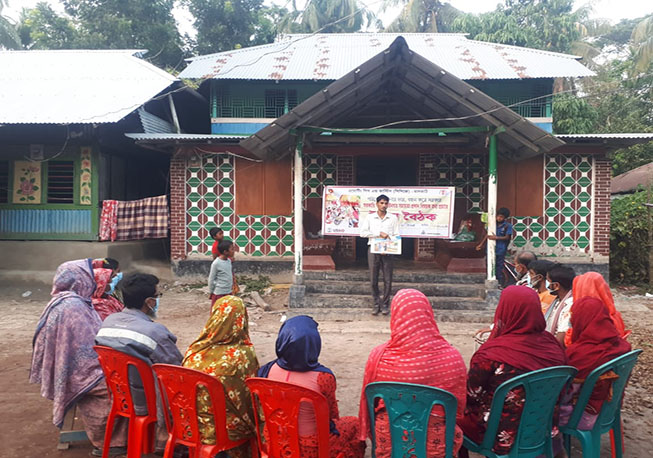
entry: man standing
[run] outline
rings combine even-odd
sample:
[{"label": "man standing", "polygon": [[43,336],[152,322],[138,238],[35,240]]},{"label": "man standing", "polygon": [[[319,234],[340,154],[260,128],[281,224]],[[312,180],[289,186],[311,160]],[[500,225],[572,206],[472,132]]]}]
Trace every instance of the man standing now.
[{"label": "man standing", "polygon": [[[369,215],[362,224],[360,236],[368,239],[368,263],[370,271],[370,277],[371,285],[374,301],[373,315],[377,315],[381,312],[385,315],[390,314],[390,298],[392,286],[393,266],[394,262],[393,255],[379,254],[375,254],[371,252],[371,247],[374,238],[384,238],[389,239],[395,236],[399,235],[399,225],[397,216],[387,212],[389,201],[388,196],[382,194],[377,197],[376,201],[377,211]],[[384,279],[384,283],[383,298],[381,299],[378,284],[379,272],[382,268]]]}]

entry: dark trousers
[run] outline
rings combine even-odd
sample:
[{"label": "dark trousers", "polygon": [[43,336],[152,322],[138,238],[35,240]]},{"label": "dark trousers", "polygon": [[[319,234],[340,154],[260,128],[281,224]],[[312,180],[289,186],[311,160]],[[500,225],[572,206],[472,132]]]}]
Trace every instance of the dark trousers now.
[{"label": "dark trousers", "polygon": [[495,270],[496,278],[500,287],[504,287],[504,269],[505,257],[505,253],[503,254],[495,254]]},{"label": "dark trousers", "polygon": [[[368,246],[368,264],[370,272],[370,279],[372,292],[374,300],[374,309],[377,310],[381,309],[385,310],[389,310],[390,306],[390,298],[392,287],[394,257],[390,255],[373,254]],[[379,271],[382,270],[384,279],[383,298],[380,297],[379,284]]]}]

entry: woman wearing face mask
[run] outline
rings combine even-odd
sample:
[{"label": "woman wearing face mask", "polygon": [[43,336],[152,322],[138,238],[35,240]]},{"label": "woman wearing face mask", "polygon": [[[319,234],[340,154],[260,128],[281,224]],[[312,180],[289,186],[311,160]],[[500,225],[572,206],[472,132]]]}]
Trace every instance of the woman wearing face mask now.
[{"label": "woman wearing face mask", "polygon": [[112,280],[113,270],[102,268],[95,268],[93,271],[96,284],[96,289],[92,297],[93,308],[96,310],[102,321],[111,314],[119,312],[124,309],[124,305],[112,295],[115,289],[116,282],[112,281],[118,277],[116,275]]},{"label": "woman wearing face mask", "polygon": [[556,296],[550,293],[547,287],[549,283],[545,280],[549,269],[551,269],[554,264],[553,262],[545,260],[537,260],[531,262],[529,265],[528,270],[532,288],[538,293],[542,308],[542,313],[545,314],[550,306],[556,298]]}]

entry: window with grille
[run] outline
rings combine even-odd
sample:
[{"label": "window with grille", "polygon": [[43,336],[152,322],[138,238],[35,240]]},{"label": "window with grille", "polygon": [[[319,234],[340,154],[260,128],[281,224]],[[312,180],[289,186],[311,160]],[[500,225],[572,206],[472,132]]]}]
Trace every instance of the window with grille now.
[{"label": "window with grille", "polygon": [[67,203],[71,204],[74,203],[74,161],[54,161],[48,163],[48,171],[47,176],[48,180],[47,191],[47,203]]},{"label": "window with grille", "polygon": [[278,90],[265,90],[265,118],[277,118],[288,112],[297,106],[298,103],[296,90],[289,90],[282,89]]},{"label": "window with grille", "polygon": [[8,203],[9,195],[9,161],[0,161],[0,203]]}]

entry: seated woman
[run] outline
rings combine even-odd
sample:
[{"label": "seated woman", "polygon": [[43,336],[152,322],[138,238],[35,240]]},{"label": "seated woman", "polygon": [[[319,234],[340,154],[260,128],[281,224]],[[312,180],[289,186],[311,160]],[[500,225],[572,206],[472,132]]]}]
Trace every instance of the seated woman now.
[{"label": "seated woman", "polygon": [[[413,289],[402,289],[394,296],[391,306],[391,335],[389,341],[373,349],[366,365],[359,414],[361,426],[360,431],[361,440],[371,436],[371,429],[364,387],[371,382],[388,381],[426,385],[446,390],[454,395],[458,401],[456,417],[457,422],[461,419],[465,406],[465,390],[466,368],[461,354],[440,335],[429,299],[422,293]],[[444,413],[441,408],[434,408],[430,416],[427,449],[428,457],[445,457],[444,441],[445,429]],[[390,457],[392,449],[388,417],[384,404],[381,400],[375,409],[376,457]],[[457,425],[454,441],[454,456],[462,445],[462,432]]]},{"label": "seated woman", "polygon": [[[199,370],[215,377],[222,383],[225,393],[227,431],[230,439],[234,441],[256,436],[256,425],[250,392],[245,383],[245,379],[254,376],[259,367],[253,346],[249,337],[247,312],[242,300],[238,297],[229,295],[215,301],[212,307],[211,315],[200,335],[189,347],[182,362],[183,367]],[[202,389],[198,391],[198,404],[200,433],[204,444],[215,444],[215,428],[210,398],[207,392]],[[228,451],[229,457],[252,457],[252,452],[248,443]]]},{"label": "seated woman", "polygon": [[[287,320],[281,327],[275,345],[277,358],[263,366],[258,372],[258,376],[299,385],[321,393],[326,397],[329,407],[330,430],[330,456],[334,457],[341,453],[348,458],[364,457],[365,442],[358,439],[358,419],[354,417],[340,417],[336,397],[336,380],[332,371],[319,363],[318,360],[321,349],[321,339],[316,322],[310,316],[297,316]],[[300,437],[301,458],[318,457],[315,413],[310,405],[301,406],[298,421]]]},{"label": "seated woman", "polygon": [[[616,310],[614,300],[609,286],[601,274],[597,272],[589,272],[575,277],[573,283],[573,292],[574,302],[585,297],[590,297],[598,299],[602,302],[621,337],[627,337],[631,332],[625,329],[624,323],[620,313]],[[565,344],[569,346],[573,330],[569,329],[566,336]]]},{"label": "seated woman", "polygon": [[[572,332],[571,343],[566,350],[570,365],[577,368],[578,372],[569,392],[564,397],[560,411],[560,425],[567,424],[585,379],[594,369],[607,362],[630,351],[632,346],[621,337],[610,317],[608,310],[599,299],[585,297],[574,302],[571,311],[571,318]],[[609,399],[611,395],[611,384],[618,377],[612,370],[600,377],[596,384],[589,401],[577,427],[583,430],[589,430],[593,428],[603,402]]]},{"label": "seated woman", "polygon": [[105,268],[94,268],[93,271],[96,284],[96,288],[93,294],[92,299],[93,308],[96,310],[102,321],[108,316],[113,313],[119,312],[123,310],[124,306],[116,297],[112,296],[115,286],[112,279],[114,273],[113,270]]},{"label": "seated woman", "polygon": [[[463,419],[459,424],[466,435],[475,442],[481,442],[485,433],[494,392],[503,382],[528,372],[554,366],[565,365],[567,359],[561,345],[551,333],[545,331],[546,324],[541,309],[539,297],[534,290],[526,286],[510,286],[503,290],[494,318],[494,325],[490,337],[472,357],[467,382],[467,405]],[[525,396],[524,388],[518,388],[512,392],[512,396],[507,396],[502,417],[499,424],[499,433],[492,450],[498,454],[508,454],[515,440]]]},{"label": "seated woman", "polygon": [[[97,313],[92,309],[91,296],[96,288],[90,259],[65,262],[59,266],[54,277],[51,299],[40,317],[33,340],[32,364],[30,370],[30,382],[40,384],[42,396],[53,401],[53,422],[57,427],[62,428],[66,413],[76,405],[80,417],[84,420],[85,430],[94,448],[92,455],[101,457],[107,419],[112,403],[97,355],[93,348],[96,335],[102,323]],[[127,441],[127,421],[117,420],[114,426],[110,447],[110,456],[124,454]]]}]

